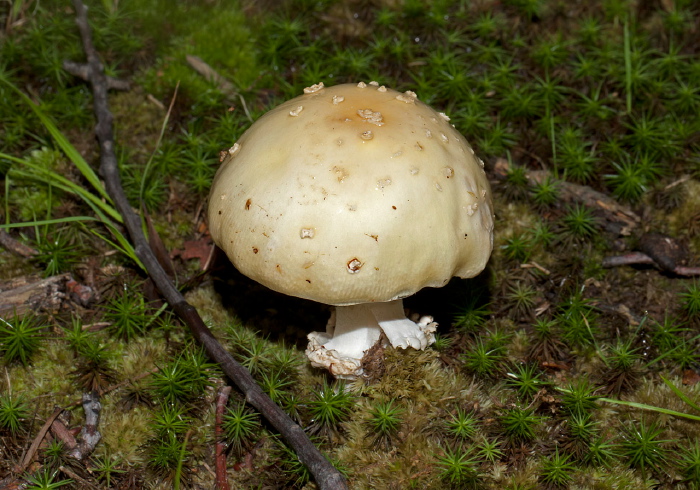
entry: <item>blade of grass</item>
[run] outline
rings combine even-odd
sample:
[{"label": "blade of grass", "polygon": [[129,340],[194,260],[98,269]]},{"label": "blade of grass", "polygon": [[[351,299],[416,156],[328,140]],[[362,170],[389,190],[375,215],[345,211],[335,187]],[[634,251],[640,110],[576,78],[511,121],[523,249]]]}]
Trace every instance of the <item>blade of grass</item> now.
[{"label": "blade of grass", "polygon": [[0,229],[6,229],[39,226],[58,224],[80,221],[96,221],[100,222],[102,220],[88,216],[72,216],[68,217],[34,221],[17,223],[8,223],[0,226]]},{"label": "blade of grass", "polygon": [[180,482],[182,470],[182,465],[184,461],[186,450],[187,443],[191,433],[191,429],[185,435],[181,448],[180,455],[178,463],[176,467],[174,478],[174,490],[179,490],[180,486]]},{"label": "blade of grass", "polygon": [[160,146],[172,111],[174,104],[176,100],[180,82],[178,79],[173,96],[171,99],[168,110],[162,124],[159,136],[154,149],[150,156],[148,161],[144,169],[140,184],[139,197],[139,203],[143,203],[143,196],[147,179],[149,174],[154,157]]},{"label": "blade of grass", "polygon": [[41,167],[26,160],[2,153],[0,153],[0,158],[5,158],[16,162],[33,171],[31,172],[15,169],[11,170],[13,175],[27,179],[38,181],[44,184],[53,186],[72,194],[78,195],[87,204],[94,209],[99,209],[101,213],[107,215],[113,220],[120,223],[122,222],[122,217],[111,205],[79,185],[53,171]]},{"label": "blade of grass", "polygon": [[100,233],[86,227],[91,233],[126,255],[145,271],[144,265],[138,258],[133,247],[129,241],[113,223],[112,219],[120,223],[122,222],[122,216],[109,204],[74,182],[53,171],[32,163],[30,161],[0,152],[0,158],[4,158],[28,168],[31,172],[13,169],[12,174],[19,177],[40,182],[51,187],[55,187],[78,196],[93,209],[98,218],[82,217],[71,217],[54,220],[37,220],[27,223],[10,223],[0,226],[0,229],[30,226],[36,226],[76,221],[98,221],[107,227],[118,243],[116,243],[108,239]]},{"label": "blade of grass", "polygon": [[556,135],[554,127],[554,118],[550,113],[549,118],[551,147],[552,155],[553,173],[555,178],[559,178],[557,158],[556,143]]},{"label": "blade of grass", "polygon": [[144,265],[137,255],[134,248],[128,240],[110,223],[103,222],[113,235],[117,241],[117,244],[94,229],[85,227],[86,231],[92,234],[98,238],[124,254],[144,271],[147,271]]},{"label": "blade of grass", "polygon": [[696,421],[700,421],[700,416],[693,415],[650,405],[634,402],[613,399],[601,397],[598,400],[609,403],[614,404],[627,406],[644,410],[652,411],[664,414]]},{"label": "blade of grass", "polygon": [[[684,344],[680,343],[675,347],[665,352],[645,365],[644,364],[643,369],[647,369],[648,368],[657,362],[671,355],[675,351],[679,349]],[[700,339],[700,335],[697,335],[688,341],[688,343],[692,343],[699,339]]]},{"label": "blade of grass", "polygon": [[5,194],[4,198],[5,218],[5,223],[8,224],[10,223],[9,196],[11,178],[8,174],[5,177]]},{"label": "blade of grass", "polygon": [[77,150],[57,127],[49,116],[23,92],[16,87],[13,83],[0,73],[0,81],[20,96],[20,97],[32,110],[40,120],[42,124],[49,132],[56,143],[64,153],[74,164],[85,178],[100,195],[100,197],[110,203],[112,202],[96,173],[83,158]]},{"label": "blade of grass", "polygon": [[[145,271],[144,265],[138,258],[132,245],[116,227],[111,222],[88,216],[70,216],[72,217],[59,218],[18,223],[11,223],[0,225],[0,229],[5,229],[42,226],[46,225],[63,224],[71,222],[79,222],[87,231],[125,255]],[[113,235],[117,241],[116,243],[98,232],[99,231],[84,226],[87,221],[93,221],[101,223],[106,226]]]},{"label": "blade of grass", "polygon": [[624,54],[626,78],[626,105],[627,113],[630,114],[632,110],[632,81],[631,52],[629,26],[629,19],[628,15],[625,19],[623,27],[624,43]]},{"label": "blade of grass", "polygon": [[700,407],[695,403],[686,395],[681,391],[672,383],[667,379],[662,376],[660,376],[663,382],[683,401],[688,405],[694,409],[700,412]]}]

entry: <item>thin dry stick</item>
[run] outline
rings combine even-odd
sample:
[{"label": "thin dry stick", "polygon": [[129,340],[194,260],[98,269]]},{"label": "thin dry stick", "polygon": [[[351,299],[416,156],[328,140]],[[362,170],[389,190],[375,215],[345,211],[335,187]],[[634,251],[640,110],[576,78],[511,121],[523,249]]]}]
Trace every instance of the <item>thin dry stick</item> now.
[{"label": "thin dry stick", "polygon": [[[63,69],[73,75],[86,81],[88,81],[88,73],[89,69],[88,65],[65,60],[62,64]],[[116,79],[111,77],[107,77],[108,89],[126,91],[130,90],[130,84],[128,81]]]},{"label": "thin dry stick", "polygon": [[14,473],[20,473],[27,469],[38,449],[47,432],[62,411],[60,407],[55,409],[51,416],[45,421],[45,423],[39,431],[24,458],[22,462],[13,469]]},{"label": "thin dry stick", "polygon": [[105,187],[121,215],[134,246],[135,252],[146,268],[149,275],[165,299],[176,313],[189,327],[194,338],[200,342],[212,360],[218,363],[224,372],[246,396],[246,401],[256,408],[293,448],[299,459],[308,469],[321,489],[334,490],[348,489],[343,476],[316,448],[301,427],[292,421],[287,414],[270,399],[257,384],[247,369],[238,363],[219,343],[205,324],[195,308],[188,303],[166,275],[150,248],[142,231],[139,217],[133,211],[122,188],[114,148],[112,116],[108,108],[106,76],[92,41],[85,5],[79,0],[74,0],[76,20],[89,66],[88,75],[94,98],[94,110],[97,122],[95,130],[100,149],[100,163],[99,172],[105,183]]},{"label": "thin dry stick", "polygon": [[224,416],[231,389],[231,386],[223,386],[218,391],[216,401],[215,424],[215,436],[216,440],[215,453],[216,490],[231,490],[227,480],[226,445],[224,440]]}]

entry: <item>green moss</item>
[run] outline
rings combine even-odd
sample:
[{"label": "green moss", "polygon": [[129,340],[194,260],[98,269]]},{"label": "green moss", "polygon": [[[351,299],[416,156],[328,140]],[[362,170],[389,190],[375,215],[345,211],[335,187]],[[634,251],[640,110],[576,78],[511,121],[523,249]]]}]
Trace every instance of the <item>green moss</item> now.
[{"label": "green moss", "polygon": [[168,96],[179,81],[182,93],[196,101],[204,101],[203,95],[210,93],[212,98],[205,104],[210,107],[223,99],[213,92],[214,85],[206,80],[187,65],[186,55],[197,56],[229,80],[234,82],[242,91],[246,89],[263,73],[263,67],[256,63],[255,36],[250,27],[250,23],[236,1],[221,2],[214,5],[192,4],[174,10],[168,2],[161,0],[153,0],[149,2],[138,2],[142,20],[141,31],[155,41],[159,60],[156,65],[145,72],[143,79],[148,90],[160,96]]}]

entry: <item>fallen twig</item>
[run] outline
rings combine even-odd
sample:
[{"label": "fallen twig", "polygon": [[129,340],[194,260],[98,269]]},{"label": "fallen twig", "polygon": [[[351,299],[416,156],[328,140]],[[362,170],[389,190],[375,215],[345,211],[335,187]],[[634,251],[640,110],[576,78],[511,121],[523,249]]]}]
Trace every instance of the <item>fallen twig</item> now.
[{"label": "fallen twig", "polygon": [[628,265],[652,265],[656,266],[660,269],[678,276],[689,277],[700,276],[700,267],[677,266],[669,269],[662,267],[651,257],[641,252],[633,252],[631,253],[618,256],[605,257],[602,261],[602,266],[606,268]]},{"label": "fallen twig", "polygon": [[88,488],[98,488],[97,486],[79,476],[79,475],[70,468],[66,466],[59,466],[59,470],[65,474],[76,482],[81,483],[79,484],[83,486],[81,488],[87,487]]},{"label": "fallen twig", "polygon": [[[561,199],[566,202],[577,202],[597,210],[603,217],[605,221],[605,228],[620,235],[626,236],[641,223],[641,218],[629,208],[619,203],[615,199],[588,186],[574,183],[563,180],[556,180]],[[526,176],[532,184],[541,183],[547,178],[552,178],[548,171],[529,171]]]},{"label": "fallen twig", "polygon": [[70,424],[67,418],[64,422],[60,418],[56,418],[51,425],[50,429],[55,438],[63,442],[63,444],[67,451],[68,456],[81,461],[92,453],[102,436],[97,429],[101,407],[97,393],[87,393],[82,396],[82,403],[85,413],[85,422],[77,438],[74,435],[75,431],[68,430],[67,424]]},{"label": "fallen twig", "polygon": [[218,89],[230,98],[237,98],[240,102],[245,114],[249,121],[253,121],[252,117],[249,111],[245,100],[236,89],[233,84],[221,75],[202,59],[193,55],[187,55],[186,60],[191,67],[206,79],[211,82],[216,84]]},{"label": "fallen twig", "polygon": [[101,434],[97,429],[99,422],[99,418],[102,407],[97,392],[83,394],[82,401],[83,407],[85,414],[85,422],[79,435],[77,446],[72,449],[68,454],[75,459],[81,460],[90,455],[94,450],[101,438]]},{"label": "fallen twig", "polygon": [[[89,81],[90,76],[89,74],[90,66],[87,64],[72,62],[74,61],[65,60],[62,64],[63,69],[75,76],[85,81]],[[111,77],[107,77],[107,81],[108,89],[120,90],[121,91],[126,91],[130,90],[130,83],[127,81],[118,79]]]},{"label": "fallen twig", "polygon": [[238,387],[245,394],[247,402],[257,409],[294,449],[300,461],[305,464],[321,489],[346,489],[347,485],[342,475],[317,449],[300,426],[292,421],[287,414],[270,399],[257,384],[249,372],[232,357],[219,343],[205,324],[196,309],[187,302],[163,270],[150,248],[141,228],[141,220],[133,211],[125,195],[119,174],[113,136],[112,115],[108,108],[107,93],[108,87],[105,74],[93,44],[87,18],[87,9],[81,0],[74,0],[76,20],[90,69],[89,76],[94,98],[94,109],[97,122],[95,130],[100,149],[100,173],[107,191],[123,219],[134,247],[136,256],[141,260],[153,281],[164,298],[178,315],[189,327],[194,338],[201,343],[209,356],[220,365],[221,369]]},{"label": "fallen twig", "polygon": [[12,252],[23,257],[27,258],[35,256],[39,253],[34,249],[22,243],[15,239],[11,236],[4,230],[0,230],[0,245]]},{"label": "fallen twig", "polygon": [[48,430],[56,419],[62,412],[62,408],[56,408],[50,417],[46,421],[37,434],[29,449],[25,455],[21,463],[13,468],[13,472],[16,474],[24,472],[28,467],[35,455]]},{"label": "fallen twig", "polygon": [[223,426],[224,420],[224,416],[231,389],[231,386],[223,386],[218,391],[216,400],[215,423],[215,437],[216,441],[215,452],[216,490],[230,490],[227,478],[226,451],[226,445],[224,439],[224,431]]},{"label": "fallen twig", "polygon": [[641,252],[632,252],[623,255],[606,257],[602,260],[602,266],[606,268],[628,265],[656,265],[653,259],[647,255]]},{"label": "fallen twig", "polygon": [[618,256],[605,257],[602,261],[602,266],[607,268],[628,265],[652,265],[665,272],[679,276],[690,277],[700,275],[700,267],[690,267],[684,264],[687,259],[687,251],[672,237],[659,233],[645,233],[640,239],[640,250]]},{"label": "fallen twig", "polygon": [[239,94],[234,85],[221,75],[202,59],[200,57],[188,54],[186,56],[186,60],[191,67],[210,82],[215,83],[218,89],[226,95],[230,97],[238,97]]},{"label": "fallen twig", "polygon": [[69,450],[73,449],[77,446],[77,442],[73,434],[58,417],[51,425],[50,430],[54,437],[63,443],[63,447]]},{"label": "fallen twig", "polygon": [[22,315],[29,312],[55,312],[60,310],[66,298],[66,284],[72,278],[69,273],[62,274],[41,279],[34,276],[16,278],[0,284],[0,316]]},{"label": "fallen twig", "polygon": [[[527,170],[526,177],[530,186],[540,184],[548,179],[556,183],[560,200],[566,203],[579,203],[596,210],[603,220],[603,227],[610,232],[624,236],[628,236],[641,222],[641,218],[628,207],[621,204],[611,197],[588,186],[554,178],[552,174],[545,170]],[[494,168],[494,172],[497,178],[504,180],[511,166],[505,159],[499,159]]]}]

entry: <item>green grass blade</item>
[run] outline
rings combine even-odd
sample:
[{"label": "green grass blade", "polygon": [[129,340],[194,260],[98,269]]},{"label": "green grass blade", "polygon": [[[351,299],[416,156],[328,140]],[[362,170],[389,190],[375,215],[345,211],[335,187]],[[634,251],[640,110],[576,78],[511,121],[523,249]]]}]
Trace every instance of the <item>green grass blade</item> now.
[{"label": "green grass blade", "polygon": [[650,405],[642,404],[640,403],[613,399],[601,397],[598,400],[609,403],[614,404],[627,406],[644,410],[652,411],[664,414],[696,421],[700,421],[700,416],[693,415]]},{"label": "green grass blade", "polygon": [[90,233],[125,255],[144,271],[146,271],[146,268],[137,256],[133,247],[131,244],[121,232],[115,228],[113,224],[106,222],[102,222],[110,231],[114,235],[116,242],[113,241],[103,235],[96,230],[91,228],[84,228]]},{"label": "green grass blade", "polygon": [[632,79],[631,52],[631,48],[629,28],[629,22],[628,18],[625,18],[623,29],[624,29],[624,54],[626,78],[626,107],[628,115],[632,110]]},{"label": "green grass blade", "polygon": [[11,180],[10,176],[6,174],[5,179],[5,195],[4,202],[5,214],[6,224],[10,223],[9,197],[10,184]]},{"label": "green grass blade", "polygon": [[662,381],[683,401],[688,405],[694,409],[700,412],[700,407],[691,400],[690,401],[689,397],[682,392],[672,383],[667,379],[661,376]]},{"label": "green grass blade", "polygon": [[75,148],[57,127],[49,116],[23,92],[4,76],[0,73],[0,81],[20,96],[25,103],[29,106],[44,126],[49,132],[56,143],[64,153],[74,164],[85,178],[101,196],[106,201],[111,202],[111,199],[94,171]]},{"label": "green grass blade", "polygon": [[182,466],[185,458],[188,439],[191,431],[188,431],[185,435],[181,448],[179,461],[176,467],[174,478],[174,490],[179,490],[180,486],[180,482],[182,470]]},{"label": "green grass blade", "polygon": [[140,184],[139,197],[139,203],[143,203],[143,197],[147,180],[151,169],[152,163],[157,152],[161,145],[172,111],[178,93],[179,85],[179,80],[175,87],[173,96],[170,103],[168,110],[165,117],[154,149],[150,156],[143,173]]},{"label": "green grass blade", "polygon": [[6,158],[16,162],[33,171],[29,172],[13,169],[11,174],[31,180],[35,180],[58,188],[70,193],[77,195],[84,201],[94,209],[96,207],[116,222],[122,222],[122,217],[111,205],[88,191],[81,186],[57,173],[34,164],[28,161],[2,153],[0,153],[0,158]]},{"label": "green grass blade", "polygon": [[[659,361],[664,359],[664,358],[668,357],[682,346],[682,344],[680,344],[675,347],[665,352],[656,358],[652,360],[643,366],[643,370],[648,368]],[[697,335],[688,341],[688,343],[692,343],[699,339],[700,339],[700,335]]]},{"label": "green grass blade", "polygon": [[0,225],[0,229],[22,228],[25,227],[39,226],[61,224],[72,222],[95,221],[102,222],[99,219],[88,216],[69,216],[71,217],[59,218],[18,223],[11,223]]}]

